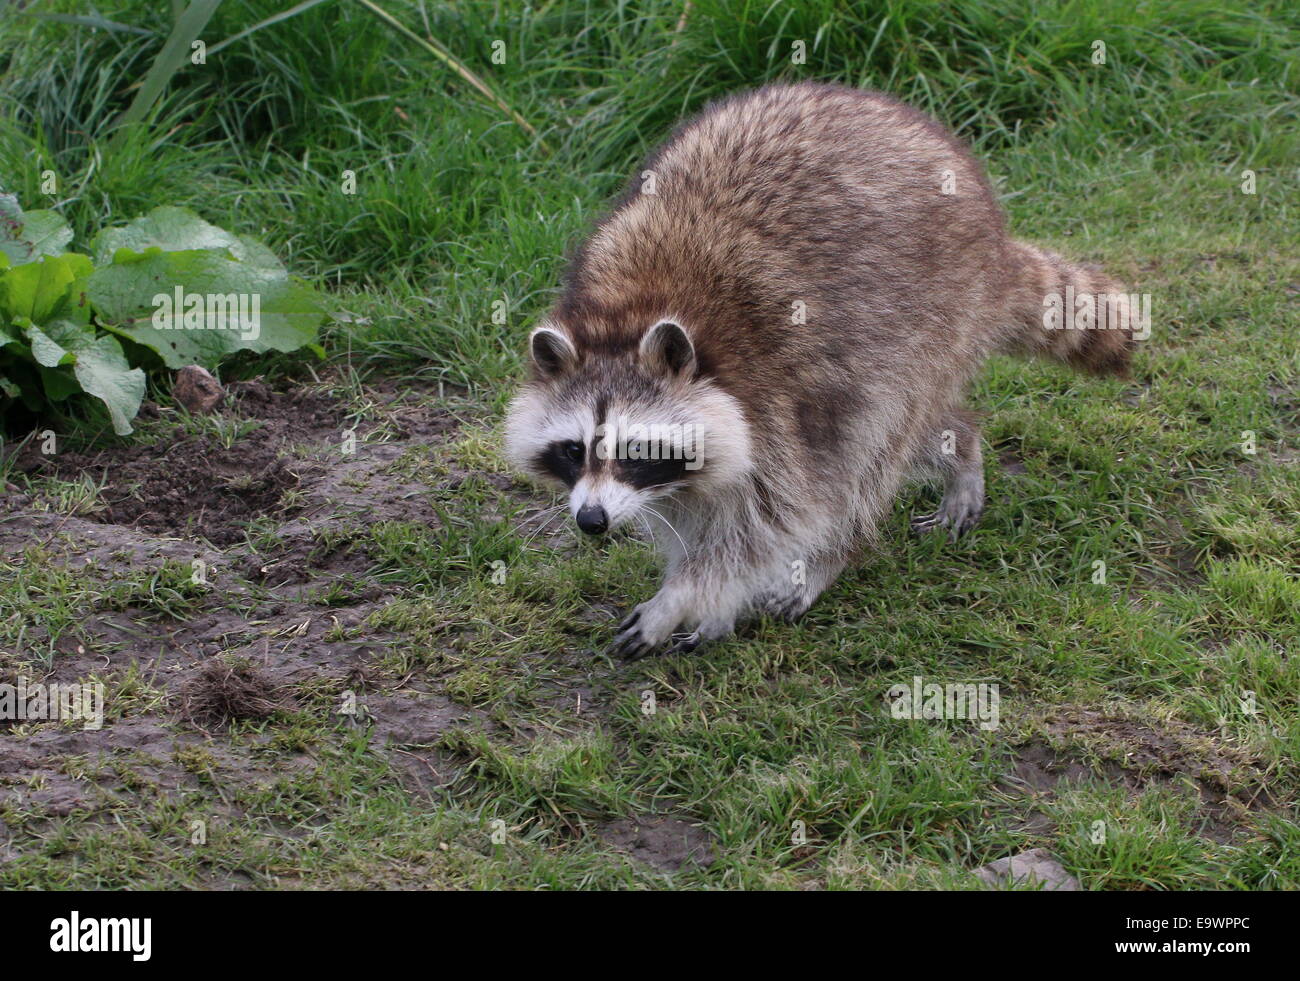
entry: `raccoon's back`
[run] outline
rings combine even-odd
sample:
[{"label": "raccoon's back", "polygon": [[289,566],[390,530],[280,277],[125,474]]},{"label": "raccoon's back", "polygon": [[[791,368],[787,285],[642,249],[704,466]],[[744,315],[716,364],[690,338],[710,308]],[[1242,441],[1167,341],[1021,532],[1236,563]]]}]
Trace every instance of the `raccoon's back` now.
[{"label": "raccoon's back", "polygon": [[[881,318],[895,318],[923,299],[979,288],[978,263],[997,263],[1006,251],[1004,220],[981,167],[954,137],[923,114],[878,93],[807,83],[764,88],[725,99],[688,121],[650,157],[574,259],[559,310],[580,334],[618,334],[624,323],[633,343],[645,317],[676,316],[688,322],[704,365],[750,364],[790,345],[841,345],[846,338],[824,336],[829,332],[871,333]],[[618,346],[618,336],[590,336],[593,343]],[[798,359],[807,353],[788,349],[780,360]],[[888,336],[874,342],[889,347]]]},{"label": "raccoon's back", "polygon": [[[981,167],[960,141],[928,116],[883,94],[830,85],[808,83],[768,87],[730,97],[685,124],[648,159],[642,172],[651,174],[668,215],[704,223],[702,227],[754,232],[790,250],[801,248],[808,259],[834,260],[855,253],[873,232],[910,232],[933,244],[1005,232],[1001,213]],[[644,194],[646,178],[636,174],[620,202],[621,209]],[[906,248],[909,243],[894,241],[893,248]],[[957,226],[937,224],[945,219]]]}]

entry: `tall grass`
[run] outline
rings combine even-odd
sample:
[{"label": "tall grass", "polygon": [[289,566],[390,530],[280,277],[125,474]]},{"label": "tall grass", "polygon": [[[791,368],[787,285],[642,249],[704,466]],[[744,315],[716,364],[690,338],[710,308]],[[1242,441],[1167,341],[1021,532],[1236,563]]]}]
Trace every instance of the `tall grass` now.
[{"label": "tall grass", "polygon": [[[1104,172],[1210,163],[1230,169],[1280,167],[1296,158],[1300,8],[1284,3],[987,0],[979,3],[698,0],[683,21],[683,3],[381,3],[406,28],[445,47],[538,131],[533,135],[426,50],[351,1],[327,2],[230,43],[202,65],[184,65],[145,126],[109,157],[102,152],[111,125],[129,101],[168,32],[144,0],[119,0],[104,16],[154,32],[145,36],[15,17],[0,32],[1,97],[10,108],[0,125],[0,179],[32,206],[41,202],[39,173],[53,168],[62,180],[54,202],[81,233],[163,202],[193,206],[214,220],[267,237],[300,272],[324,278],[371,319],[372,329],[349,338],[366,356],[431,360],[457,381],[489,381],[510,370],[513,356],[489,321],[492,302],[504,296],[520,318],[542,306],[566,248],[640,155],[685,115],[722,93],[779,79],[814,78],[885,89],[945,120],[991,159],[995,176],[1006,166],[1042,186],[1081,169]],[[212,47],[283,9],[273,0],[225,0],[203,34]],[[341,192],[344,171],[356,173],[356,195]],[[491,61],[497,41],[504,42],[505,64]],[[58,2],[48,10],[80,11],[76,2]],[[1105,44],[1105,64],[1094,64],[1097,41]],[[797,41],[806,49],[804,64],[791,58]]]}]

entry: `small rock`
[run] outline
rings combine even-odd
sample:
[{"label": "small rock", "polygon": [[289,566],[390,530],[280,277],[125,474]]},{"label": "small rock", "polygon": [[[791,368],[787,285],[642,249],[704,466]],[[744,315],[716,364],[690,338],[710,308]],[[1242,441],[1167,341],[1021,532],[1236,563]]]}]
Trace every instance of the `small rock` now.
[{"label": "small rock", "polygon": [[207,370],[197,365],[188,365],[178,371],[173,387],[172,393],[179,403],[192,413],[200,414],[210,412],[222,399],[225,393],[220,384]]},{"label": "small rock", "polygon": [[1036,886],[1043,891],[1081,891],[1081,884],[1071,875],[1045,849],[1034,849],[1017,855],[1000,859],[977,870],[975,874],[988,885],[996,887],[1011,884]]}]

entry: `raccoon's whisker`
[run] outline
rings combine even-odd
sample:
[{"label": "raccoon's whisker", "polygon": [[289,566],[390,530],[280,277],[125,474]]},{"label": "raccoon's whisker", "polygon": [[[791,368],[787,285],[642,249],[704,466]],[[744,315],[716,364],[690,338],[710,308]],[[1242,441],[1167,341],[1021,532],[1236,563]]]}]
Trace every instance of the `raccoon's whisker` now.
[{"label": "raccoon's whisker", "polygon": [[661,514],[648,506],[643,505],[641,509],[658,518],[665,523],[677,538],[683,549],[684,554],[688,559],[690,554],[689,549],[682,537],[677,531],[675,527]]},{"label": "raccoon's whisker", "polygon": [[[562,503],[540,511],[532,517],[539,518],[549,515],[548,521],[552,520],[557,513],[567,508],[566,504]],[[544,527],[546,522],[541,526]]]},{"label": "raccoon's whisker", "polygon": [[654,535],[653,530],[645,516],[640,511],[636,511],[636,516],[641,525],[644,529],[649,539],[649,543],[653,548],[654,542]]},{"label": "raccoon's whisker", "polygon": [[673,498],[671,503],[673,507],[679,509],[687,515],[699,521],[699,514],[693,509],[687,506],[681,501],[679,499]]},{"label": "raccoon's whisker", "polygon": [[[679,520],[684,520],[689,528],[698,529],[702,526],[707,524],[696,511],[676,499],[670,499],[669,503],[671,507],[677,510],[680,515]],[[663,514],[658,514],[658,516],[665,519]]]}]

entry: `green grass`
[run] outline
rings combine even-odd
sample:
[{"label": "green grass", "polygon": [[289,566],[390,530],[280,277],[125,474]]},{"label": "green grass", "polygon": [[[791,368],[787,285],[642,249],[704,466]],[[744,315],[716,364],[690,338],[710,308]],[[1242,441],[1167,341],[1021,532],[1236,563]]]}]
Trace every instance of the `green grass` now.
[{"label": "green grass", "polygon": [[[1300,703],[1300,257],[1300,10],[1287,2],[874,2],[698,0],[679,34],[680,3],[415,4],[379,4],[447,45],[538,130],[531,137],[439,63],[354,3],[328,2],[182,71],[152,119],[107,153],[110,126],[163,40],[12,16],[0,26],[0,182],[28,207],[57,206],[81,233],[163,203],[188,205],[219,226],[265,238],[298,273],[323,281],[357,322],[331,328],[329,370],[455,387],[485,420],[393,468],[428,487],[436,525],[378,524],[320,546],[365,548],[368,579],[401,587],[400,597],[339,636],[387,631],[402,639],[374,664],[383,685],[414,680],[468,713],[435,747],[463,776],[430,796],[411,788],[330,708],[335,692],[300,699],[294,712],[219,737],[272,770],[284,748],[308,746],[315,764],[252,786],[222,780],[223,757],[185,748],[183,763],[203,779],[170,794],[148,783],[113,816],[0,813],[39,844],[0,869],[4,886],[270,886],[972,888],[971,868],[1024,848],[1046,846],[1090,889],[1300,887]],[[633,540],[556,552],[511,532],[520,499],[488,479],[502,469],[494,427],[520,368],[522,339],[555,290],[565,254],[646,150],[711,97],[769,80],[809,78],[883,88],[937,115],[976,147],[1004,197],[1015,234],[1096,262],[1153,299],[1153,338],[1140,347],[1131,381],[1093,380],[1051,366],[994,359],[971,397],[985,417],[989,504],[979,530],[956,546],[907,537],[905,516],[929,491],[899,504],[876,552],[849,570],[799,625],[761,621],[702,655],[624,668],[600,656],[613,612],[654,590],[654,560]],[[170,571],[144,570],[111,589],[39,551],[0,564],[0,649],[28,623],[74,632],[80,611],[131,601],[172,619],[204,606]],[[716,864],[668,874],[623,861],[596,832],[610,821],[654,811],[702,826],[715,842]],[[1003,725],[892,720],[883,693],[913,677],[1000,684]],[[1042,746],[1088,767],[1089,779],[1039,792],[1004,785],[1015,758]],[[227,0],[204,35],[214,44],[283,5]],[[1137,761],[1163,732],[1179,732],[1172,777],[1158,780]],[[95,487],[70,481],[50,492],[63,514],[93,508]],[[154,30],[152,5],[119,0],[101,14]],[[195,813],[239,815],[215,820],[203,849],[188,845]],[[506,64],[490,62],[492,40],[506,40]],[[57,173],[57,194],[41,194],[43,170]],[[793,41],[806,42],[807,64],[790,62]],[[343,171],[356,172],[356,194],[342,193]],[[1094,40],[1106,42],[1106,64],[1092,63]],[[1226,787],[1211,807],[1198,788]],[[229,446],[247,433],[207,432]],[[598,703],[579,714],[574,690]],[[351,404],[366,396],[351,374]]]}]

